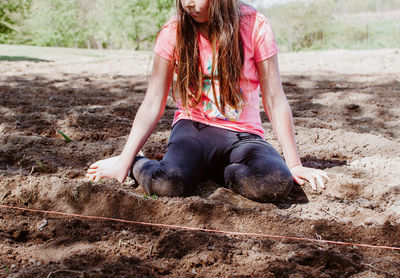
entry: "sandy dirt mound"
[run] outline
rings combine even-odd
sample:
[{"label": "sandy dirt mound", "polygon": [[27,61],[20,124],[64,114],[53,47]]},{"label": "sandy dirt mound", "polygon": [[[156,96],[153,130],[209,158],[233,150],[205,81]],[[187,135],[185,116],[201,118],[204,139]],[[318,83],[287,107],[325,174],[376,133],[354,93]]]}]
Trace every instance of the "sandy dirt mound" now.
[{"label": "sandy dirt mound", "polygon": [[[0,68],[0,203],[6,205],[149,222],[230,231],[257,233],[400,247],[400,185],[398,174],[400,167],[400,64],[386,72],[388,63],[399,57],[397,50],[385,51],[300,53],[282,55],[282,81],[293,112],[296,133],[301,156],[305,165],[327,170],[332,180],[325,191],[314,192],[308,187],[295,187],[286,203],[262,204],[248,200],[227,190],[212,182],[202,183],[195,196],[184,198],[155,198],[144,196],[143,190],[129,181],[122,185],[114,181],[103,181],[96,184],[87,182],[84,177],[85,169],[96,160],[119,153],[123,146],[134,116],[145,95],[149,57],[146,53],[131,54],[129,58],[95,59],[42,62],[2,62]],[[400,252],[396,251],[294,240],[237,236],[171,229],[9,210],[0,207],[0,277],[160,277],[400,277]],[[144,149],[146,156],[159,160],[166,149],[175,106],[170,98],[164,115]],[[267,140],[279,149],[266,115],[262,113]],[[375,61],[374,70],[364,64],[370,57],[385,57],[382,63]],[[67,143],[57,130],[69,136],[73,141]],[[342,58],[341,63],[334,63],[334,55]],[[351,64],[342,71],[345,61]]]}]

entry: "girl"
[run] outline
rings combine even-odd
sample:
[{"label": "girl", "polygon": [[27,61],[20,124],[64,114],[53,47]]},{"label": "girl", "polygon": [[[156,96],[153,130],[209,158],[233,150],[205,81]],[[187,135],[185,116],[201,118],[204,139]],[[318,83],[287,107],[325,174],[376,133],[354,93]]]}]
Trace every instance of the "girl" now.
[{"label": "girl", "polygon": [[[203,179],[214,179],[234,191],[252,200],[263,202],[277,202],[286,198],[294,181],[302,185],[306,179],[315,191],[318,187],[325,188],[326,173],[320,170],[303,167],[296,149],[291,112],[280,81],[277,56],[278,51],[272,31],[265,17],[254,9],[236,0],[177,0],[177,14],[166,23],[159,33],[156,42],[153,70],[145,98],[137,113],[128,139],[120,155],[99,161],[90,166],[86,175],[89,180],[97,181],[101,178],[114,178],[123,183],[128,174],[142,186],[148,195],[169,196],[185,196],[190,194]],[[174,71],[178,77],[174,89],[174,98],[178,103],[166,154],[160,162],[136,155],[147,140],[164,111]],[[283,152],[285,160],[265,141],[259,111],[259,98],[260,90],[264,109],[271,122]]]}]

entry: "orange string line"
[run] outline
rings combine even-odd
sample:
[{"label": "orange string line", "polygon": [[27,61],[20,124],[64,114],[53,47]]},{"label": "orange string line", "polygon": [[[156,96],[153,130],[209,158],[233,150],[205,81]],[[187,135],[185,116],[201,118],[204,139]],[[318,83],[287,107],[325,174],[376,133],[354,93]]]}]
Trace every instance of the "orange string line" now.
[{"label": "orange string line", "polygon": [[200,228],[175,225],[168,224],[150,223],[138,221],[134,221],[114,218],[98,216],[87,216],[83,215],[66,213],[62,212],[31,209],[24,208],[4,205],[0,205],[0,207],[5,209],[25,211],[31,212],[57,215],[87,219],[103,220],[110,221],[154,227],[185,230],[192,231],[200,231],[208,233],[212,233],[229,235],[240,236],[255,237],[259,237],[279,239],[284,239],[315,242],[322,243],[327,243],[331,244],[353,246],[371,248],[379,249],[400,250],[400,247],[382,246],[378,245],[374,245],[359,243],[353,243],[338,241],[324,240],[320,239],[306,238],[285,236],[275,235],[256,233],[236,232],[219,230]]}]

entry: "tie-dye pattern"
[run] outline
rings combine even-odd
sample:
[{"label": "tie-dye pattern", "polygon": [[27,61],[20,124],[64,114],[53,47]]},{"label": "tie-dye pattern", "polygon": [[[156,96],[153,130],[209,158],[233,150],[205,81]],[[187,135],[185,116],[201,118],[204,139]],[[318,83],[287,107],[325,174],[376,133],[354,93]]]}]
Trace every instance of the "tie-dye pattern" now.
[{"label": "tie-dye pattern", "polygon": [[[219,83],[218,80],[214,80],[214,84],[215,92],[216,99],[215,99],[210,75],[211,73],[212,64],[211,59],[208,59],[207,64],[207,74],[203,74],[202,98],[201,100],[204,117],[213,121],[216,119],[220,119],[228,121],[238,121],[240,117],[241,111],[236,110],[235,108],[227,104],[225,108],[225,116],[221,113],[216,104],[216,102],[219,103],[220,99]],[[219,74],[218,73],[217,69],[214,74],[215,75]]]},{"label": "tie-dye pattern", "polygon": [[[209,41],[198,32],[198,38],[201,67],[203,78],[202,94],[200,102],[195,108],[187,109],[183,108],[178,101],[178,110],[176,111],[173,124],[182,119],[187,119],[196,121],[205,124],[218,127],[241,132],[248,132],[256,134],[264,138],[264,131],[261,123],[260,112],[260,88],[256,64],[269,58],[278,53],[278,49],[275,40],[272,29],[264,15],[252,8],[243,4],[240,31],[242,38],[244,54],[243,77],[240,82],[241,93],[244,95],[245,103],[241,111],[236,111],[234,108],[227,105],[225,112],[226,117],[219,111],[216,102],[219,103],[219,85],[217,80],[214,81],[216,99],[214,99],[214,93],[211,84],[211,70],[212,48]],[[155,52],[163,58],[172,61],[175,47],[176,33],[176,15],[165,24],[159,33],[156,41]]]}]

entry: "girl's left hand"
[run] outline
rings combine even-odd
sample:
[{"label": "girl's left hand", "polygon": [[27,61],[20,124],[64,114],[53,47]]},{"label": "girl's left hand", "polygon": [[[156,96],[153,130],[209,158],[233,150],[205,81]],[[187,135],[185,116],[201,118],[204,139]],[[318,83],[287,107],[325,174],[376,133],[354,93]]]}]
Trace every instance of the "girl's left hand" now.
[{"label": "girl's left hand", "polygon": [[295,181],[296,182],[301,185],[304,185],[304,180],[307,180],[310,184],[313,189],[313,190],[317,190],[317,183],[321,188],[325,189],[325,185],[326,181],[330,180],[330,179],[325,171],[317,169],[305,167],[300,165],[292,168],[290,170]]}]

